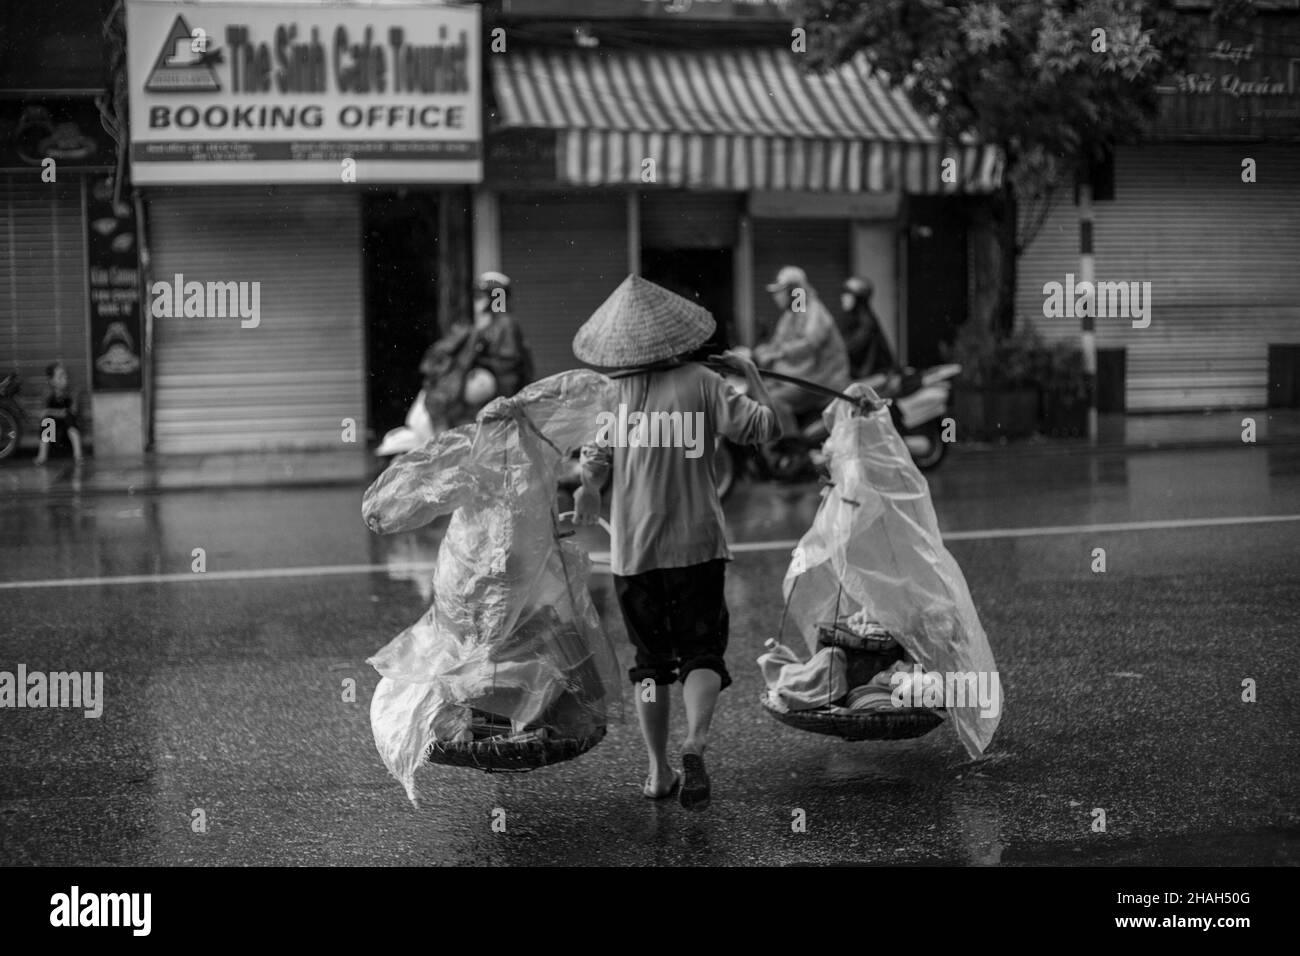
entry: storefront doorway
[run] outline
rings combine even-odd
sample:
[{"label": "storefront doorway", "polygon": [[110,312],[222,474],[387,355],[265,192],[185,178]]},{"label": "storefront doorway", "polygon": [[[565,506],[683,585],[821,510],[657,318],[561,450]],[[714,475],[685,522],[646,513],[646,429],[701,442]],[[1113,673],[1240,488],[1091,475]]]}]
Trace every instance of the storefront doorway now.
[{"label": "storefront doorway", "polygon": [[364,261],[369,417],[376,438],[381,438],[388,430],[403,425],[408,409],[422,386],[419,364],[426,349],[439,335],[437,275],[438,194],[433,191],[403,190],[378,192],[367,195],[363,206]]},{"label": "storefront doorway", "polygon": [[695,302],[712,313],[717,321],[718,329],[701,350],[702,354],[715,354],[728,348],[735,339],[733,292],[733,254],[731,248],[692,249],[643,249],[641,253],[641,270],[643,277]]},{"label": "storefront doorway", "polygon": [[910,228],[907,255],[907,363],[920,369],[941,362],[941,345],[952,342],[960,325],[966,320],[968,300],[967,275],[967,218],[963,201],[950,197],[910,197],[908,201]]}]

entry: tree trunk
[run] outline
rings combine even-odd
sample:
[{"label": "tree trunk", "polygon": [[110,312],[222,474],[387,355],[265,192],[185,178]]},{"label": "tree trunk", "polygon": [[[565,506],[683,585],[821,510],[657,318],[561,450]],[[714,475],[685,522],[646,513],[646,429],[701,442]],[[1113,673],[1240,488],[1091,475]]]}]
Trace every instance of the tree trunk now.
[{"label": "tree trunk", "polygon": [[1010,331],[1014,323],[1015,258],[1014,204],[1007,189],[978,200],[974,205],[970,230],[972,281],[969,323],[982,334],[997,338]]}]

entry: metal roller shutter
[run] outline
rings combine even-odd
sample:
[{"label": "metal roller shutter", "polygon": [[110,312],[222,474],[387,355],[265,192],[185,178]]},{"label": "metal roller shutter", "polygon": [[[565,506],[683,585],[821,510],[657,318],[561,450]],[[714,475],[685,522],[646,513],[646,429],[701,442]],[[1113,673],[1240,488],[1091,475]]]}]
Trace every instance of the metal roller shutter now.
[{"label": "metal roller shutter", "polygon": [[243,329],[238,318],[154,318],[155,448],[165,453],[291,449],[339,449],[342,419],[355,419],[359,435],[365,434],[364,349],[360,200],[357,194],[224,189],[167,191],[151,197],[148,211],[153,261],[150,282],[171,282],[178,272],[188,281],[260,282],[260,325]]},{"label": "metal roller shutter", "polygon": [[536,376],[543,377],[582,365],[572,354],[572,339],[580,326],[628,274],[625,199],[621,193],[588,195],[550,194],[503,196],[500,202],[502,268],[512,279],[512,309],[535,360]]},{"label": "metal roller shutter", "polygon": [[[1263,406],[1266,402],[1268,345],[1300,342],[1300,150],[1283,145],[1163,145],[1121,150],[1116,159],[1116,201],[1096,204],[1096,274],[1099,281],[1150,281],[1153,303],[1149,328],[1134,329],[1130,319],[1097,319],[1097,347],[1127,349],[1126,405],[1131,412],[1233,406]],[[1078,318],[1042,318],[1043,284],[1078,272],[1076,207],[1066,198],[1052,213],[1018,265],[1017,315],[1034,321],[1050,338],[1078,338]],[[1241,182],[1241,162],[1246,156],[1257,160],[1258,182]]]},{"label": "metal roller shutter", "polygon": [[79,395],[83,432],[92,440],[89,360],[84,219],[80,181],[43,184],[30,178],[0,177],[0,374],[16,369],[24,382],[19,398],[29,417],[24,443],[34,447],[39,438],[39,417],[47,387],[44,367],[58,359],[68,370],[71,386]]},{"label": "metal roller shutter", "polygon": [[757,314],[756,328],[769,331],[779,317],[775,304],[766,289],[782,266],[794,265],[803,269],[820,298],[832,315],[838,312],[838,291],[844,280],[850,276],[850,221],[826,219],[814,220],[774,219],[755,221],[753,226],[754,278],[753,300]]}]

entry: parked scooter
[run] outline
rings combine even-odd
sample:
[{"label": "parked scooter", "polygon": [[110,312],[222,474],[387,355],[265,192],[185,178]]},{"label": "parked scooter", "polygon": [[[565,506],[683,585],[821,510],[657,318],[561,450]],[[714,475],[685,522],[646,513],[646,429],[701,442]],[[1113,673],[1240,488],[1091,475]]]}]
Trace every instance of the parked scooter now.
[{"label": "parked scooter", "polygon": [[403,454],[421,446],[434,436],[435,430],[425,404],[425,391],[421,390],[409,409],[403,426],[388,431],[375,451],[376,457],[384,460]]},{"label": "parked scooter", "polygon": [[14,371],[0,379],[0,460],[16,454],[26,422],[26,414],[15,397],[20,391],[22,381]]},{"label": "parked scooter", "polygon": [[[379,459],[388,459],[420,447],[447,427],[434,422],[428,412],[425,400],[425,391],[421,390],[409,410],[403,426],[393,429],[386,433],[375,453]],[[464,392],[466,401],[472,409],[481,408],[497,395],[496,378],[483,368],[472,368],[465,378]],[[458,421],[452,424],[463,424]]]},{"label": "parked scooter", "polygon": [[[918,468],[930,471],[944,459],[947,447],[942,440],[942,421],[949,407],[953,379],[962,371],[958,364],[945,364],[920,372],[910,368],[891,374],[878,374],[865,379],[861,383],[873,388],[882,399],[890,400],[890,415]],[[757,479],[787,482],[810,480],[817,477],[821,459],[820,447],[828,436],[820,409],[798,416],[799,433],[762,446],[738,446],[726,441],[719,443],[714,460],[715,475],[719,496],[725,498],[742,476],[748,475]],[[729,381],[743,393],[746,389],[745,380],[729,375]]]}]

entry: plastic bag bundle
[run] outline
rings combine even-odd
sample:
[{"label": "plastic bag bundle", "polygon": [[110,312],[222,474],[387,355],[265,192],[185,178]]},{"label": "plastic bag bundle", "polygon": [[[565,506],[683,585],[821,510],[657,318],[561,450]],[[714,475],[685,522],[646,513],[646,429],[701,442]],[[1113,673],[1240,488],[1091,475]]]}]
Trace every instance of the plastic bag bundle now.
[{"label": "plastic bag bundle", "polygon": [[613,647],[601,626],[587,587],[591,561],[579,547],[556,536],[555,492],[557,468],[568,451],[592,440],[598,414],[616,401],[616,385],[597,373],[581,370],[558,374],[528,386],[511,399],[496,399],[481,411],[475,423],[448,431],[396,460],[365,492],[362,511],[367,525],[378,534],[412,530],[452,513],[433,571],[433,606],[368,661],[383,675],[372,701],[370,722],[382,760],[416,802],[414,774],[431,742],[469,740],[484,722],[518,733],[541,730],[560,737],[586,737],[610,720],[622,720],[621,677]]},{"label": "plastic bag bundle", "polygon": [[[994,659],[960,568],[943,544],[927,486],[885,409],[866,414],[844,401],[835,401],[823,415],[831,434],[823,446],[830,459],[831,480],[811,528],[802,538],[783,582],[788,606],[787,626],[797,627],[811,654],[817,650],[817,625],[864,610],[869,618],[883,625],[923,669],[945,678],[945,688],[961,692],[947,694],[945,701],[961,741],[972,758],[985,751],[1001,718],[1001,687]],[[987,708],[979,702],[981,688],[985,693]]]}]

